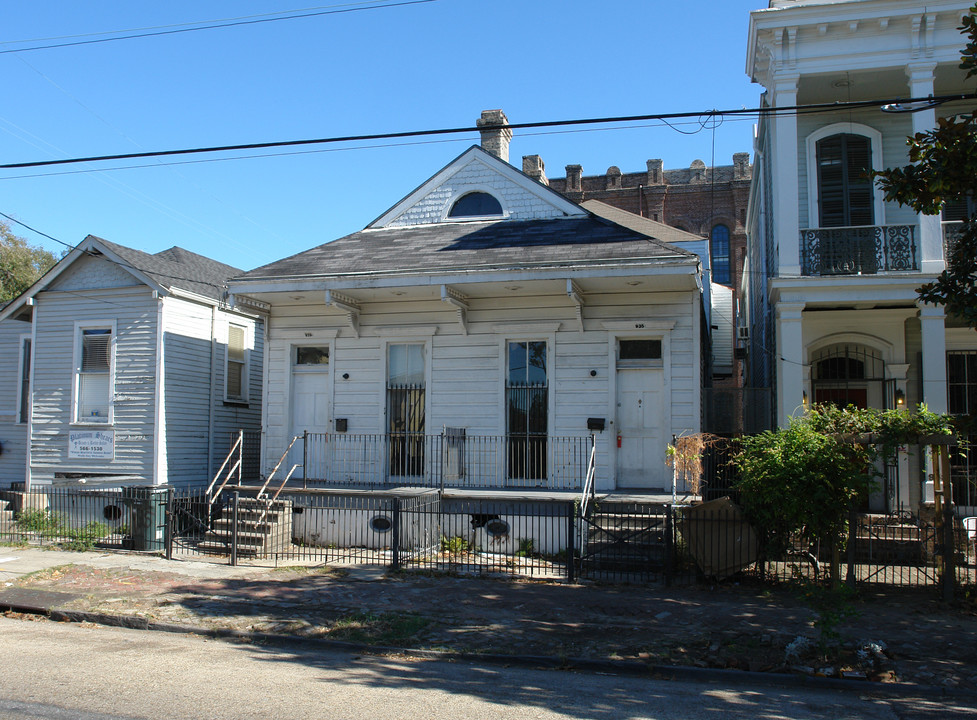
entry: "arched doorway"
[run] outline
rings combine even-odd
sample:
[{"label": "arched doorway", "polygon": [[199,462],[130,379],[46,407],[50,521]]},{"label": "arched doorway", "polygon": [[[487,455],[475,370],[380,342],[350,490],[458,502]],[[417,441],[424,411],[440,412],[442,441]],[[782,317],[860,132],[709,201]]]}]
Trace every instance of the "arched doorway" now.
[{"label": "arched doorway", "polygon": [[[896,380],[886,378],[885,362],[881,353],[875,349],[855,342],[832,344],[811,353],[811,387],[814,404],[827,404],[843,407],[851,406],[861,409],[870,408],[887,409],[895,407]],[[889,513],[903,505],[900,489],[898,462],[891,461],[880,467],[881,477],[880,487],[863,501],[861,509],[865,511]]]}]

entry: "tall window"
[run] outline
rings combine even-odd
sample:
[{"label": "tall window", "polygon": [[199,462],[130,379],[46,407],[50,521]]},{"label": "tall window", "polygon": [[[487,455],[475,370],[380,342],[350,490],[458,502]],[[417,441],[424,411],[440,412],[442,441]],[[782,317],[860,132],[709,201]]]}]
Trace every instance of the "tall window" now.
[{"label": "tall window", "polygon": [[508,342],[508,370],[506,390],[507,399],[508,473],[509,478],[531,480],[547,478],[546,445],[548,422],[548,392],[546,346],[546,341]]},{"label": "tall window", "polygon": [[28,421],[30,406],[30,381],[31,341],[29,337],[22,340],[21,353],[21,357],[19,381],[19,411],[18,422],[25,423]]},{"label": "tall window", "polygon": [[727,284],[731,283],[730,262],[730,231],[725,225],[717,225],[712,229],[710,247],[712,274],[713,281],[720,284]]},{"label": "tall window", "polygon": [[872,166],[871,139],[865,136],[843,133],[823,138],[817,142],[817,155],[819,214],[819,227],[869,226],[874,224],[874,193],[872,181],[868,174]]},{"label": "tall window", "polygon": [[425,393],[424,344],[390,344],[388,348],[388,366],[387,397],[390,443],[390,474],[394,476],[421,476],[424,469]]},{"label": "tall window", "polygon": [[[952,351],[947,353],[948,410],[950,414],[969,415],[977,411],[977,351]],[[971,434],[967,445],[951,454],[951,472],[954,500],[956,505],[972,507],[977,506],[977,443],[977,436]]]},{"label": "tall window", "polygon": [[244,326],[229,324],[228,329],[228,338],[226,354],[225,383],[225,399],[234,402],[248,402],[248,364],[247,341],[247,330]]},{"label": "tall window", "polygon": [[112,393],[112,328],[80,328],[80,346],[79,361],[76,368],[77,380],[77,392],[76,421],[86,423],[110,423],[110,416]]}]

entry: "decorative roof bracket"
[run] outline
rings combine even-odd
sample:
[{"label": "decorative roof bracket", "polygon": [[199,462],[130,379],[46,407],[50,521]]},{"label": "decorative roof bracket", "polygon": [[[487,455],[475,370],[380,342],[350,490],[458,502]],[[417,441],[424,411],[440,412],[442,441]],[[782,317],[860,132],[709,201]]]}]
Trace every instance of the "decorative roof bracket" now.
[{"label": "decorative roof bracket", "polygon": [[582,309],[585,303],[583,292],[573,280],[568,278],[566,281],[566,290],[568,297],[575,303],[576,316],[579,326],[580,331],[584,332],[584,326],[582,314]]},{"label": "decorative roof bracket", "polygon": [[337,292],[327,289],[325,293],[325,302],[327,306],[333,307],[345,313],[347,322],[356,337],[359,338],[359,317],[362,309],[355,299]]},{"label": "decorative roof bracket", "polygon": [[457,319],[464,335],[468,335],[467,320],[467,313],[469,309],[468,298],[464,295],[446,285],[441,285],[441,300],[455,308],[457,312]]}]

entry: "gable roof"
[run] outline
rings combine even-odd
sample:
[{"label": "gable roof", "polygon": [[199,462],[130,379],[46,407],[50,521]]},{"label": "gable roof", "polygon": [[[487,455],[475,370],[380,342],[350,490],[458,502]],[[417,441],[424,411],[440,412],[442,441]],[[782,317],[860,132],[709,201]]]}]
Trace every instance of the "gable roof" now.
[{"label": "gable roof", "polygon": [[435,272],[514,269],[594,263],[641,264],[689,264],[698,261],[698,255],[586,213],[582,217],[527,221],[499,221],[431,224],[360,231],[309,250],[255,269],[233,279],[235,283],[263,279],[283,279],[361,275],[413,274]]},{"label": "gable roof", "polygon": [[597,200],[586,200],[581,203],[582,207],[599,216],[667,243],[704,242],[706,238],[630,212]]},{"label": "gable roof", "polygon": [[84,256],[100,257],[117,265],[134,276],[138,280],[165,294],[175,291],[182,291],[220,301],[224,295],[226,281],[229,277],[240,274],[241,270],[176,246],[156,254],[151,254],[116,244],[90,234],[32,286],[0,311],[0,320],[11,316],[27,304],[29,299],[48,286],[75,262]]},{"label": "gable roof", "polygon": [[91,235],[86,240],[96,241],[95,247],[101,246],[111,251],[123,262],[110,258],[126,269],[135,269],[146,275],[165,290],[177,289],[214,299],[222,299],[225,282],[230,277],[240,274],[242,270],[176,246],[155,254],[147,253],[110,242]]},{"label": "gable roof", "polygon": [[477,145],[473,145],[466,150],[368,225],[366,229],[375,229],[387,227],[401,217],[415,205],[474,161],[480,162],[496,173],[524,191],[538,198],[553,207],[554,216],[573,217],[585,214],[577,204],[569,200],[559,193],[531,177]]}]

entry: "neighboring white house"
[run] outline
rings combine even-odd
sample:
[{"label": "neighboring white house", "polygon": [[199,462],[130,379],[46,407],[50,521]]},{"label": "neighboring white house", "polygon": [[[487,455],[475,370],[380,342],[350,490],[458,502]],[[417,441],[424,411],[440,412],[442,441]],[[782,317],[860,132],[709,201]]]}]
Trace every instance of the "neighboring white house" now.
[{"label": "neighboring white house", "polygon": [[[748,222],[749,250],[742,288],[750,343],[748,384],[774,388],[773,420],[782,425],[809,402],[829,402],[879,408],[910,407],[922,402],[935,412],[970,412],[977,387],[977,335],[937,307],[918,303],[916,289],[944,269],[944,242],[951,235],[957,208],[947,208],[943,217],[924,216],[885,200],[864,171],[908,164],[906,136],[934,127],[939,116],[974,110],[974,102],[933,105],[928,102],[881,107],[881,102],[858,108],[764,115],[757,129],[751,201]],[[965,40],[957,28],[970,3],[955,0],[772,0],[767,9],[753,11],[750,20],[747,74],[764,88],[763,107],[781,108],[822,103],[918,98],[963,92],[967,84],[958,63]],[[917,458],[903,458],[871,505],[875,510],[913,508],[933,497]],[[962,482],[957,483],[958,505],[977,505],[968,467]]]},{"label": "neighboring white house", "polygon": [[[441,472],[446,484],[491,487],[525,486],[573,489],[584,479],[589,451],[589,427],[597,427],[597,488],[646,490],[672,487],[665,449],[673,435],[700,430],[703,314],[700,264],[696,255],[596,216],[508,164],[508,128],[483,129],[483,148],[469,148],[361,231],[251,271],[228,282],[234,298],[270,305],[265,374],[263,465],[266,473],[279,461],[293,437],[311,431],[303,459],[307,479],[412,484]],[[499,112],[482,115],[490,124],[506,122]],[[445,445],[433,446],[427,439],[444,433]],[[297,452],[286,465],[303,464]]]},{"label": "neighboring white house", "polygon": [[206,484],[228,450],[230,434],[240,428],[259,430],[264,326],[259,312],[226,307],[224,283],[227,277],[242,271],[176,247],[151,255],[89,236],[27,291],[0,311],[0,361],[5,369],[0,386],[0,488],[17,482],[32,486],[75,480],[121,484]]}]

